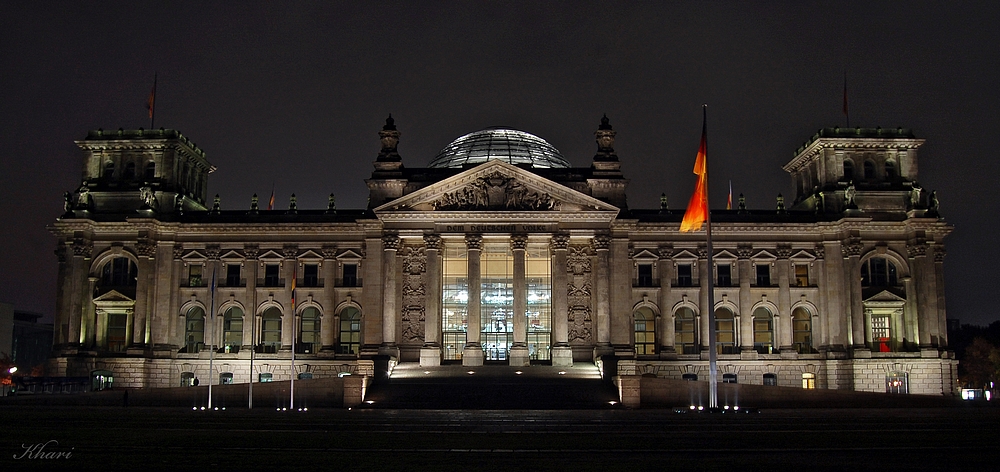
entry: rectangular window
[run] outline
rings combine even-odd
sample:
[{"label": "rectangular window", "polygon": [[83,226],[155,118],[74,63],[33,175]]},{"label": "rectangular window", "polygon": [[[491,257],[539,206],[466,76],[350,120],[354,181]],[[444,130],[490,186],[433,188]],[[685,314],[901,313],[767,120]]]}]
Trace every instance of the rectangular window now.
[{"label": "rectangular window", "polygon": [[649,263],[638,264],[638,269],[637,286],[642,287],[651,287],[654,285],[653,278],[653,265]]},{"label": "rectangular window", "polygon": [[279,274],[279,264],[265,264],[264,287],[275,287],[279,286],[280,279]]},{"label": "rectangular window", "polygon": [[880,352],[891,352],[891,343],[890,320],[890,316],[874,316],[871,318],[872,328],[872,339],[876,349]]},{"label": "rectangular window", "polygon": [[305,264],[303,272],[303,287],[319,287],[318,264]]},{"label": "rectangular window", "polygon": [[203,266],[199,264],[193,264],[189,266],[189,270],[188,287],[197,287],[202,286],[202,282]]},{"label": "rectangular window", "polygon": [[756,270],[756,285],[758,286],[767,287],[771,285],[770,276],[770,265],[766,263],[755,264]]},{"label": "rectangular window", "polygon": [[226,283],[224,284],[228,287],[237,287],[241,286],[241,268],[240,264],[228,264],[227,267]]},{"label": "rectangular window", "polygon": [[358,287],[358,265],[354,263],[346,264],[346,262],[343,266],[343,270],[342,287]]},{"label": "rectangular window", "polygon": [[717,267],[717,273],[718,277],[717,281],[717,285],[721,287],[727,287],[732,286],[732,275],[731,264],[719,264]]},{"label": "rectangular window", "polygon": [[126,346],[128,322],[128,315],[111,313],[107,315],[107,331],[106,337],[108,351],[121,352],[125,350]]},{"label": "rectangular window", "polygon": [[682,287],[688,287],[692,286],[692,268],[691,264],[679,264],[677,268],[677,286]]},{"label": "rectangular window", "polygon": [[796,285],[800,287],[804,287],[809,286],[809,273],[807,264],[796,264],[795,269]]}]

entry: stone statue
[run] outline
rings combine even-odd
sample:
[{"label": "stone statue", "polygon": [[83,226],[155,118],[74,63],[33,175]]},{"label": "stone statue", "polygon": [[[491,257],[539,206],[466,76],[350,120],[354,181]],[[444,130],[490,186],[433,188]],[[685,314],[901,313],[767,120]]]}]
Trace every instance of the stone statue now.
[{"label": "stone statue", "polygon": [[845,207],[850,208],[855,208],[856,189],[853,182],[845,189]]},{"label": "stone statue", "polygon": [[73,204],[73,198],[71,193],[67,191],[64,194],[64,212],[69,214],[72,210]]},{"label": "stone statue", "polygon": [[89,194],[89,189],[86,184],[82,184],[77,193],[78,193],[77,200],[77,208],[79,209],[88,210],[90,206],[91,198]]},{"label": "stone statue", "polygon": [[929,211],[932,213],[937,214],[939,209],[939,201],[935,191],[930,192],[929,201]]},{"label": "stone statue", "polygon": [[920,204],[920,200],[922,191],[922,189],[917,182],[914,182],[911,189],[910,198],[910,203],[912,208],[916,208]]},{"label": "stone statue", "polygon": [[154,193],[150,187],[144,186],[139,189],[140,193],[140,198],[144,201],[144,206],[155,210],[158,206],[158,202],[156,198]]}]

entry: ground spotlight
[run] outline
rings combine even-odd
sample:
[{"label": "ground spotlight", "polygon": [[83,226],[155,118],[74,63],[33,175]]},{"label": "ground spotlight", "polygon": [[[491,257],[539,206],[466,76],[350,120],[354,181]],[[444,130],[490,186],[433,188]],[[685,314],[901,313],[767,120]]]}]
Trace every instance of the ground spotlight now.
[{"label": "ground spotlight", "polygon": [[519,370],[514,372],[516,373],[514,374],[518,375],[522,375],[523,373],[523,372]]},{"label": "ground spotlight", "polygon": [[691,405],[690,408],[691,410],[695,410],[696,408],[696,406],[695,405]]},{"label": "ground spotlight", "polygon": [[698,411],[703,411],[704,409],[704,407],[702,406],[698,406]]},{"label": "ground spotlight", "polygon": [[471,371],[466,372],[470,375],[472,375],[476,372],[470,370]]},{"label": "ground spotlight", "polygon": [[610,401],[608,402],[611,406],[615,406],[618,402],[614,401]]},{"label": "ground spotlight", "polygon": [[374,403],[374,401],[370,400],[366,400],[365,403],[370,405]]},{"label": "ground spotlight", "polygon": [[730,408],[730,406],[729,405],[725,405],[724,408],[724,410],[729,410]]},{"label": "ground spotlight", "polygon": [[194,411],[197,411],[197,407],[192,407],[193,412]]},{"label": "ground spotlight", "polygon": [[202,412],[203,411],[206,409],[203,405],[203,407],[201,407]]},{"label": "ground spotlight", "polygon": [[566,371],[560,371],[559,370],[558,375],[565,375],[566,373]]}]

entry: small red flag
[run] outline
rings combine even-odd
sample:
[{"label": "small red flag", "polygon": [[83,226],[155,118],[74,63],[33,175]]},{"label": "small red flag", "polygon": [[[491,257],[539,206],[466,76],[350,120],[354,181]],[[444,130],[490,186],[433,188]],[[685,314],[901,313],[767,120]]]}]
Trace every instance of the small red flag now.
[{"label": "small red flag", "polygon": [[703,117],[703,131],[700,146],[693,171],[698,177],[695,190],[690,200],[681,224],[680,231],[687,232],[700,230],[708,218],[707,167],[707,126]]},{"label": "small red flag", "polygon": [[268,211],[273,210],[275,198],[274,192],[272,189],[272,194],[271,194],[267,208]]},{"label": "small red flag", "polygon": [[154,115],[155,96],[156,90],[156,76],[154,73],[154,83],[149,96],[147,104],[148,115],[150,119],[153,119]]}]

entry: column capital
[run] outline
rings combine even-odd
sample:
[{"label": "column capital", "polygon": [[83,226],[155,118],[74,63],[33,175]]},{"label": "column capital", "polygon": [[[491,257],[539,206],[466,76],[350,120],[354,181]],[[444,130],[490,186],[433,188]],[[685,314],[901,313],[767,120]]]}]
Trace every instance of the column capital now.
[{"label": "column capital", "polygon": [[220,256],[221,251],[219,245],[208,245],[205,249],[205,253],[206,257],[210,260],[218,260]]},{"label": "column capital", "polygon": [[443,242],[441,236],[437,234],[425,234],[423,237],[424,242],[428,250],[439,250],[443,248]]},{"label": "column capital", "polygon": [[753,249],[752,245],[748,244],[739,244],[736,249],[738,259],[746,260],[750,259],[753,253]]},{"label": "column capital", "polygon": [[154,241],[149,238],[139,238],[135,247],[136,253],[140,256],[144,258],[151,259],[155,257],[156,249],[157,246],[155,241]]},{"label": "column capital", "polygon": [[592,240],[592,245],[595,250],[599,251],[604,250],[608,250],[610,246],[611,236],[599,234],[594,236]]},{"label": "column capital", "polygon": [[259,245],[255,244],[244,244],[244,255],[245,259],[250,260],[256,260],[258,257],[260,252]]},{"label": "column capital", "polygon": [[338,249],[336,244],[326,244],[322,246],[321,251],[324,259],[332,260],[336,258],[337,251]]},{"label": "column capital", "polygon": [[926,244],[919,243],[917,244],[908,244],[906,247],[909,257],[913,258],[917,257],[926,256],[927,250],[928,248]]},{"label": "column capital", "polygon": [[934,261],[938,263],[943,262],[946,254],[946,250],[944,246],[935,246],[934,257]]},{"label": "column capital", "polygon": [[173,247],[173,258],[175,261],[179,261],[183,255],[184,251],[183,245],[181,244],[175,244]]},{"label": "column capital", "polygon": [[82,257],[88,260],[92,255],[93,248],[93,244],[91,241],[81,238],[75,238],[72,244],[73,253],[75,257]]},{"label": "column capital", "polygon": [[570,239],[568,235],[559,233],[552,236],[551,241],[551,245],[553,250],[566,250],[568,247]]},{"label": "column capital", "polygon": [[660,260],[667,260],[671,259],[674,251],[672,244],[667,244],[661,246],[657,248],[657,253]]},{"label": "column capital", "polygon": [[483,243],[483,237],[479,234],[468,234],[465,236],[465,240],[468,250],[481,250]]},{"label": "column capital", "polygon": [[817,259],[824,259],[825,257],[825,246],[821,243],[817,243],[815,246],[814,250],[815,256]]},{"label": "column capital", "polygon": [[289,244],[284,246],[282,252],[283,256],[287,259],[295,259],[298,254],[298,246],[293,244]]},{"label": "column capital", "polygon": [[854,257],[859,257],[863,250],[863,245],[859,239],[852,238],[851,240],[845,241],[842,247],[842,253],[845,258]]},{"label": "column capital", "polygon": [[382,242],[384,250],[398,250],[400,246],[401,242],[400,238],[395,234],[391,233],[387,233],[382,236]]},{"label": "column capital", "polygon": [[790,258],[792,251],[791,246],[786,244],[779,244],[776,248],[775,252],[778,259],[786,259]]},{"label": "column capital", "polygon": [[510,242],[512,250],[525,250],[527,243],[527,236],[523,234],[515,234],[511,236]]}]

